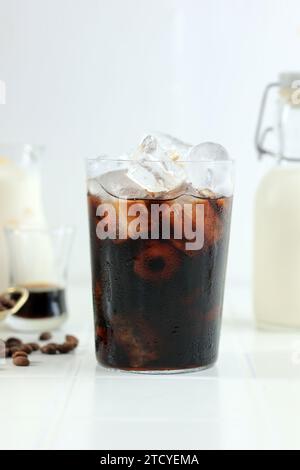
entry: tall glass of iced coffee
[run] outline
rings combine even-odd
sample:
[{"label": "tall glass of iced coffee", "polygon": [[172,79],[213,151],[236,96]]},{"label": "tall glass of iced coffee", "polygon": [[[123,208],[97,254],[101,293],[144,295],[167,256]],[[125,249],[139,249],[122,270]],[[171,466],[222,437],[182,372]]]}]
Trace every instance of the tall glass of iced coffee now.
[{"label": "tall glass of iced coffee", "polygon": [[232,171],[233,164],[226,152],[220,145],[208,143],[192,146],[166,136],[146,136],[132,156],[116,159],[101,157],[88,161],[88,199],[96,347],[97,360],[106,367],[136,372],[167,373],[194,371],[212,366],[217,359],[221,322],[233,192]]}]

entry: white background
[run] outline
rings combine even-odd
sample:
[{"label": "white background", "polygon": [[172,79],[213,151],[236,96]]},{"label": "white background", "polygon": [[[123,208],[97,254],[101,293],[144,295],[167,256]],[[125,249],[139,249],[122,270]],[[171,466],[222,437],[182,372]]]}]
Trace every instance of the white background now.
[{"label": "white background", "polygon": [[[0,365],[1,383],[0,415],[3,425],[0,431],[0,447],[11,449],[115,449],[177,449],[263,449],[300,448],[300,397],[299,333],[268,333],[256,330],[250,320],[247,295],[251,273],[252,214],[254,195],[262,164],[257,163],[253,140],[260,99],[265,83],[276,80],[279,71],[297,69],[300,55],[300,0],[0,0],[0,80],[6,81],[7,103],[0,106],[0,141],[19,141],[46,144],[47,150],[43,163],[44,194],[49,218],[56,223],[71,223],[77,225],[77,235],[72,258],[70,296],[70,319],[65,330],[80,336],[80,344],[76,354],[48,356],[38,353],[30,355],[31,368],[15,368],[11,361]],[[201,373],[164,377],[131,375],[112,372],[97,366],[94,356],[91,298],[88,294],[89,260],[84,158],[105,152],[116,154],[132,147],[143,133],[150,129],[166,131],[190,142],[213,140],[222,143],[237,161],[236,190],[227,288],[231,305],[223,329],[219,362],[214,368]],[[0,338],[7,338],[12,333],[0,324]],[[54,341],[62,341],[64,332],[55,332]],[[25,340],[36,340],[35,334]]]},{"label": "white background", "polygon": [[211,140],[221,142],[237,161],[237,180],[229,268],[229,282],[248,282],[251,277],[252,206],[258,171],[253,138],[261,93],[267,82],[276,80],[279,71],[297,69],[300,49],[300,0],[0,0],[0,78],[6,82],[7,103],[0,106],[0,141],[43,143],[48,147],[43,164],[44,193],[49,216],[53,222],[74,223],[78,228],[72,260],[72,281],[85,282],[89,279],[89,260],[85,189],[84,158],[105,152],[114,154],[125,151],[136,143],[141,134],[148,130],[163,130],[191,142]]}]

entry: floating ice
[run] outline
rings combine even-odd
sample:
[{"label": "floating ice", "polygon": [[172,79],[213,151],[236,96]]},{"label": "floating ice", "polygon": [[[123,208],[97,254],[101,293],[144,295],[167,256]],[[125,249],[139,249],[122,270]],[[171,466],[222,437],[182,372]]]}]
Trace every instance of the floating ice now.
[{"label": "floating ice", "polygon": [[100,180],[99,176],[98,178],[94,177],[96,178],[89,178],[87,184],[89,194],[94,195],[100,195],[102,188],[102,187],[99,180]]},{"label": "floating ice", "polygon": [[[188,162],[192,164],[188,166],[189,180],[191,184],[189,192],[197,197],[202,197],[203,192],[211,191],[215,194],[215,198],[221,195],[227,195],[231,193],[233,184],[230,171],[228,171],[228,162],[230,158],[225,148],[219,144],[207,142],[194,146],[190,151],[187,157]],[[213,195],[208,196],[213,198]]]},{"label": "floating ice", "polygon": [[180,189],[186,180],[186,174],[182,163],[178,162],[179,155],[174,153],[172,154],[161,147],[158,140],[154,136],[149,135],[142,141],[134,155],[134,158],[130,164],[127,175],[132,181],[149,192],[156,194],[164,193],[176,190],[176,188]]},{"label": "floating ice", "polygon": [[229,156],[225,148],[221,145],[216,143],[210,142],[205,142],[192,147],[189,152],[187,156],[189,161],[222,161],[229,160]]},{"label": "floating ice", "polygon": [[[134,152],[129,156],[122,158],[122,169],[106,172],[99,176],[99,161],[92,162],[89,170],[90,178],[88,184],[90,193],[105,197],[103,191],[113,196],[124,199],[147,199],[151,198],[164,199],[176,198],[183,194],[189,194],[198,197],[217,197],[221,194],[232,194],[232,180],[228,165],[229,156],[225,149],[219,144],[208,142],[194,146],[185,143],[167,134],[156,134],[146,136]],[[112,168],[107,158],[106,165],[108,169]]]},{"label": "floating ice", "polygon": [[143,199],[147,198],[147,191],[128,177],[125,170],[117,170],[115,171],[108,172],[98,177],[96,181],[98,186],[95,185],[95,188],[102,189],[102,188],[109,194],[116,197],[123,199]]},{"label": "floating ice", "polygon": [[162,150],[166,152],[172,159],[177,158],[181,160],[185,160],[189,152],[192,148],[192,145],[182,141],[179,139],[168,134],[156,132],[152,135],[157,141]]}]

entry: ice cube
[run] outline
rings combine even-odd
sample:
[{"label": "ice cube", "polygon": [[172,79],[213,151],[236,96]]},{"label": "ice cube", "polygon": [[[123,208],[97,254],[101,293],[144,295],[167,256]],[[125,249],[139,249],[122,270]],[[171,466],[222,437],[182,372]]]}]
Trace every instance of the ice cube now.
[{"label": "ice cube", "polygon": [[134,270],[136,275],[149,282],[154,282],[154,283],[166,281],[173,277],[177,272],[180,265],[180,258],[177,252],[172,245],[167,244],[160,241],[147,241],[135,259],[134,266]]},{"label": "ice cube", "polygon": [[160,146],[158,140],[153,136],[147,136],[142,142],[135,153],[132,161],[127,172],[127,176],[135,183],[146,190],[149,193],[155,194],[158,196],[163,193],[174,192],[178,188],[179,192],[186,179],[186,173],[181,163],[171,158],[171,155]]},{"label": "ice cube", "polygon": [[205,142],[192,147],[188,154],[188,161],[220,161],[229,160],[229,156],[225,148],[221,145],[216,143],[210,142]]},{"label": "ice cube", "polygon": [[136,162],[131,164],[127,174],[130,179],[138,185],[150,193],[163,193],[173,191],[177,188],[179,189],[182,185],[185,179],[185,175],[184,170],[171,161],[163,160],[165,161],[154,161],[146,154]]},{"label": "ice cube", "polygon": [[100,195],[102,191],[102,187],[100,183],[98,178],[89,178],[87,183],[89,195],[90,194],[94,196]]},{"label": "ice cube", "polygon": [[144,138],[139,147],[139,149],[143,152],[148,153],[152,153],[158,150],[158,143],[156,138],[154,136],[150,135],[149,135]]},{"label": "ice cube", "polygon": [[157,338],[150,325],[147,324],[140,314],[131,313],[129,318],[119,315],[114,315],[111,320],[111,329],[113,333],[113,338],[118,348],[118,345],[127,355],[130,367],[137,368],[145,366],[150,362],[157,359]]},{"label": "ice cube", "polygon": [[189,152],[193,146],[192,145],[182,141],[179,139],[168,134],[156,132],[153,135],[156,139],[160,147],[172,158],[172,156],[178,156],[178,159],[183,160],[186,158]]},{"label": "ice cube", "polygon": [[206,142],[197,145],[192,148],[187,156],[187,160],[196,164],[188,166],[189,180],[191,184],[189,194],[193,194],[197,197],[202,197],[200,192],[209,190],[215,193],[215,197],[219,197],[221,195],[228,195],[232,190],[232,184],[231,173],[228,168],[228,162],[230,161],[230,157],[224,147],[219,144],[210,142]]},{"label": "ice cube", "polygon": [[96,179],[90,180],[90,184],[92,182],[93,187],[99,191],[104,191],[110,195],[123,199],[145,199],[147,196],[147,191],[128,177],[125,170],[117,170],[115,171],[108,172],[100,176]]}]

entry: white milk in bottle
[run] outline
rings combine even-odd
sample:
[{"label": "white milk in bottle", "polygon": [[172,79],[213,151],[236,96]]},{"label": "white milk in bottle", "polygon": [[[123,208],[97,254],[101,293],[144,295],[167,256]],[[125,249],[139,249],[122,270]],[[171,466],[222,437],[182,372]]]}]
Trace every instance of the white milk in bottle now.
[{"label": "white milk in bottle", "polygon": [[0,144],[0,258],[1,262],[0,279],[0,292],[4,290],[9,284],[9,263],[6,244],[3,229],[6,226],[19,227],[17,226],[41,227],[45,227],[45,220],[41,194],[41,186],[39,173],[37,167],[38,148],[33,147],[26,145],[8,145]]},{"label": "white milk in bottle", "polygon": [[257,321],[260,326],[272,325],[277,326],[300,326],[300,168],[293,168],[288,166],[275,168],[268,173],[262,181],[257,192],[255,220],[254,301],[254,307]]},{"label": "white milk in bottle", "polygon": [[[254,257],[254,312],[258,326],[267,327],[300,327],[300,103],[298,87],[300,83],[300,73],[298,74],[282,74],[279,83],[275,83],[268,86],[264,98],[257,133],[257,147],[260,157],[267,155],[274,158],[274,166],[263,178],[257,190],[255,208]],[[261,132],[264,108],[267,102],[267,94],[272,88],[277,91],[277,110],[276,125]],[[272,130],[277,142],[275,149],[271,151],[267,142]]]}]

